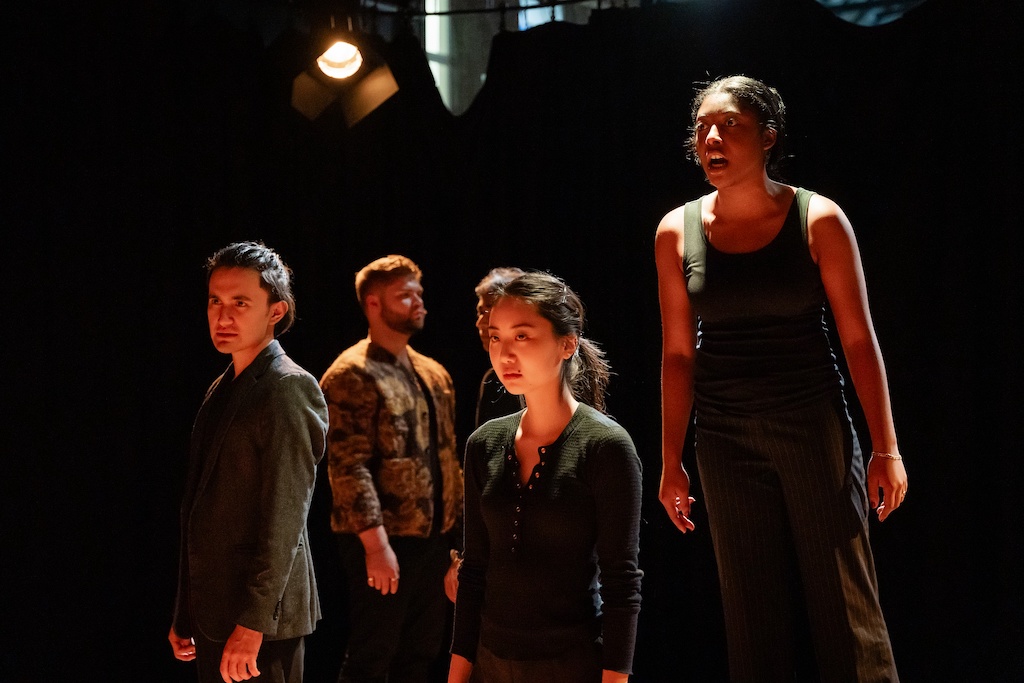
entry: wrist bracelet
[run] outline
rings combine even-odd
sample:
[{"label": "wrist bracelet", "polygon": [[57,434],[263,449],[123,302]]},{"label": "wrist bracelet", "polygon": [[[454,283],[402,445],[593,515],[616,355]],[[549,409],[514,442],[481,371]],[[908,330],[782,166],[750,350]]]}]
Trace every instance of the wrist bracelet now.
[{"label": "wrist bracelet", "polygon": [[879,452],[871,451],[871,457],[878,457],[891,460],[903,460],[902,455],[898,454],[894,454],[883,452]]}]

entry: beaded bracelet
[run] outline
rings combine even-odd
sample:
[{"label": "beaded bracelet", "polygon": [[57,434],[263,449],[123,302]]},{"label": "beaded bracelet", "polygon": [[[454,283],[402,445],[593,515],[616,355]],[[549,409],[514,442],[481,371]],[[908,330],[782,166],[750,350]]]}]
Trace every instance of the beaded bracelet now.
[{"label": "beaded bracelet", "polygon": [[891,460],[903,460],[902,455],[898,454],[894,454],[882,452],[873,452],[871,453],[871,457],[878,457]]}]

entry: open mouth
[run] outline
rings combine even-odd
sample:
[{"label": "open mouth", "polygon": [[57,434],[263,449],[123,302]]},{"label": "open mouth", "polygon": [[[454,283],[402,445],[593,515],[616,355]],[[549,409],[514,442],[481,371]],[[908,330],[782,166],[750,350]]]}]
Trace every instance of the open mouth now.
[{"label": "open mouth", "polygon": [[723,168],[727,165],[727,161],[724,157],[718,156],[713,156],[708,158],[707,165],[709,169],[718,169]]}]

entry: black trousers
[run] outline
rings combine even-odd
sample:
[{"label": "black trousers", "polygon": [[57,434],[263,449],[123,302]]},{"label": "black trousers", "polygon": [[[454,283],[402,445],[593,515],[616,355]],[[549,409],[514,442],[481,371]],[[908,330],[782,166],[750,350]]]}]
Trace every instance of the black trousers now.
[{"label": "black trousers", "polygon": [[400,579],[397,593],[384,595],[368,586],[363,546],[356,535],[340,534],[338,539],[349,590],[350,636],[338,683],[423,683],[429,680],[431,667],[446,642],[447,598],[444,593],[444,576],[451,562],[447,542],[439,537],[429,539],[393,537],[389,541],[399,563]]},{"label": "black trousers", "polygon": [[[303,677],[304,655],[304,637],[291,639],[270,641],[264,639],[257,657],[257,666],[261,676],[251,679],[262,683],[301,683]],[[219,670],[225,642],[210,641],[197,634],[193,639],[196,646],[196,662],[199,683],[224,683]]]},{"label": "black trousers", "polygon": [[841,395],[804,409],[758,417],[697,414],[696,454],[720,576],[729,656],[730,680],[734,683],[793,681],[801,648],[814,654],[809,679],[831,682],[895,683],[898,679],[886,625],[879,605],[872,552],[868,541],[867,504],[863,458]]},{"label": "black trousers", "polygon": [[537,660],[511,660],[499,658],[482,645],[478,645],[476,660],[469,683],[600,683],[602,677],[601,658],[601,644],[594,642],[576,647],[556,658]]}]

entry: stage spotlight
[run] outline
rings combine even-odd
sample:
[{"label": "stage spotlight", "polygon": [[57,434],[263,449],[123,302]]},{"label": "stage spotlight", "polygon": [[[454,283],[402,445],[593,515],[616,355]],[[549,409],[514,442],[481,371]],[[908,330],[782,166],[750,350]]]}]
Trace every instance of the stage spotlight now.
[{"label": "stage spotlight", "polygon": [[332,78],[342,80],[350,77],[357,73],[363,62],[362,55],[358,47],[351,43],[343,40],[339,40],[317,58],[317,65],[324,74]]},{"label": "stage spotlight", "polygon": [[347,125],[352,127],[397,92],[398,85],[388,65],[381,54],[382,41],[374,35],[358,33],[351,30],[340,31],[332,28],[319,37],[313,39],[313,52],[316,56],[302,73],[297,75],[293,81],[291,101],[293,107],[311,120],[317,119],[333,102],[338,102]]}]

